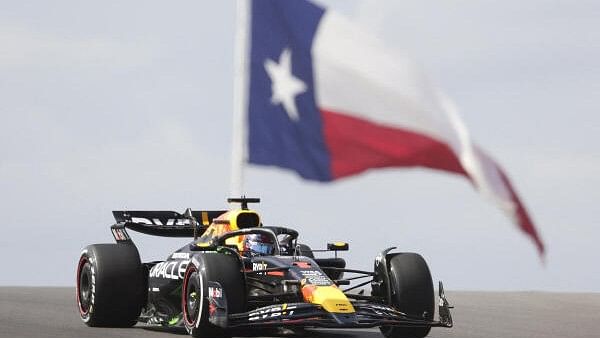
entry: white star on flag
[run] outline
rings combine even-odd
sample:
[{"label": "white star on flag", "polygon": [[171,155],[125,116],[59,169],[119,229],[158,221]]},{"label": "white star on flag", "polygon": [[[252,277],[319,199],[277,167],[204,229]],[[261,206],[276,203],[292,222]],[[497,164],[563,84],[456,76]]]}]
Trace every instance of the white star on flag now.
[{"label": "white star on flag", "polygon": [[264,65],[265,69],[268,74],[271,81],[271,89],[272,91],[271,104],[282,104],[290,119],[297,121],[299,120],[299,115],[295,101],[295,97],[300,94],[305,92],[307,88],[306,84],[292,74],[291,65],[291,51],[289,48],[285,48],[280,55],[278,63],[270,59],[265,60]]}]

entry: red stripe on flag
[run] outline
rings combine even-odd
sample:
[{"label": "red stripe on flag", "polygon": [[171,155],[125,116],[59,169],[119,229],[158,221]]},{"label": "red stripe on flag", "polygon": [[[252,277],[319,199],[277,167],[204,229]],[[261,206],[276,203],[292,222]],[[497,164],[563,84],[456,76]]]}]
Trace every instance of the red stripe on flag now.
[{"label": "red stripe on flag", "polygon": [[413,132],[402,129],[379,125],[368,121],[331,111],[321,109],[325,139],[331,158],[331,170],[333,178],[339,178],[359,173],[371,168],[393,167],[402,166],[406,167],[419,166],[453,172],[467,176],[454,152],[444,143],[418,133]]},{"label": "red stripe on flag", "polygon": [[[447,144],[421,134],[402,129],[379,125],[371,122],[328,110],[321,110],[325,139],[331,158],[331,172],[334,179],[357,174],[372,168],[393,167],[426,167],[460,174],[471,180],[469,176],[463,168],[455,154]],[[521,230],[527,234],[535,243],[540,254],[544,255],[544,246],[526,210],[507,177],[496,162],[480,150],[476,149],[479,159],[493,165],[496,169],[516,208],[513,216]]]},{"label": "red stripe on flag", "polygon": [[505,173],[497,162],[480,149],[476,147],[475,149],[480,161],[484,161],[493,165],[500,176],[502,182],[510,194],[510,198],[514,204],[516,208],[513,216],[517,223],[521,231],[527,234],[532,239],[536,246],[542,259],[545,252],[545,246],[530,217],[524,205],[521,201],[516,191]]}]

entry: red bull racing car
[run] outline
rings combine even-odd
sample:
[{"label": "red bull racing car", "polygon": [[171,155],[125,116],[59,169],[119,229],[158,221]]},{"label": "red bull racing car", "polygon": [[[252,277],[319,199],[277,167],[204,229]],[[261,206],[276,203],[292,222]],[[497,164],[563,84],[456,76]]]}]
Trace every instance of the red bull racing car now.
[{"label": "red bull racing car", "polygon": [[[239,209],[215,211],[193,211],[189,209],[183,214],[167,211],[113,211],[117,223],[110,227],[117,244],[97,244],[88,246],[83,250],[77,266],[76,295],[79,314],[84,323],[90,326],[119,327],[132,326],[139,322],[163,326],[183,326],[193,337],[210,337],[230,334],[235,328],[290,327],[363,328],[378,327],[387,338],[425,337],[432,327],[452,327],[452,319],[441,281],[439,287],[438,320],[434,320],[434,290],[428,266],[420,255],[413,253],[394,253],[392,248],[384,250],[376,257],[373,271],[365,271],[346,268],[346,263],[336,252],[348,250],[348,244],[341,242],[329,243],[326,250],[312,250],[306,245],[298,243],[298,231],[284,227],[264,226],[257,211],[248,209],[248,203],[256,203],[258,199],[238,198],[227,201],[242,204]],[[172,253],[166,260],[142,263],[137,249],[126,229],[152,235],[178,237],[194,237],[190,243]],[[317,258],[314,253],[332,251],[333,257]],[[367,296],[363,288],[371,288]]]}]

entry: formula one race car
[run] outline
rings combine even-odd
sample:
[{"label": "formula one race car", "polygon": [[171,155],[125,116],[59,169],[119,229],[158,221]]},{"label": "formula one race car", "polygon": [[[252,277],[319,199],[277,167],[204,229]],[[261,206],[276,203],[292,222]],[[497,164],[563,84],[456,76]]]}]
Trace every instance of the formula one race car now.
[{"label": "formula one race car", "polygon": [[[289,228],[263,225],[257,212],[248,209],[248,203],[257,203],[258,199],[238,198],[227,201],[241,204],[241,208],[227,211],[193,211],[188,208],[184,214],[167,211],[113,211],[116,223],[110,228],[117,244],[97,244],[88,246],[83,250],[77,267],[76,294],[80,317],[88,326],[121,327],[133,326],[138,322],[166,326],[184,326],[193,337],[210,337],[230,334],[235,328],[294,327],[359,328],[378,327],[387,338],[425,337],[432,327],[452,327],[452,319],[441,281],[439,285],[439,320],[434,320],[434,290],[428,266],[420,255],[413,253],[392,253],[390,248],[383,251],[376,257],[373,271],[347,270],[345,260],[338,257],[337,252],[348,250],[348,244],[343,242],[329,243],[326,250],[314,250],[297,242],[298,232]],[[152,235],[176,237],[194,237],[193,241],[173,253],[164,261],[141,263],[139,254],[126,229]],[[314,252],[334,251],[334,258],[315,258]],[[370,296],[356,290],[370,285]]]}]

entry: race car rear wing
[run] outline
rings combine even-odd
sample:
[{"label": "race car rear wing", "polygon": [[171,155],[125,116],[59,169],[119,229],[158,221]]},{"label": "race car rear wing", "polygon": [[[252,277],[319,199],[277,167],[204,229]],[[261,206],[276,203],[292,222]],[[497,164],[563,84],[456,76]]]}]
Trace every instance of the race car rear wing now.
[{"label": "race car rear wing", "polygon": [[[127,228],[141,233],[158,236],[173,237],[193,237],[195,229],[189,218],[177,212],[171,211],[113,211],[113,215],[117,223],[112,226],[112,231],[117,241],[126,240],[130,240],[123,228]],[[211,223],[214,219],[228,210],[217,210],[215,211],[192,211],[192,216],[197,220],[199,227],[196,232],[202,233]]]}]

